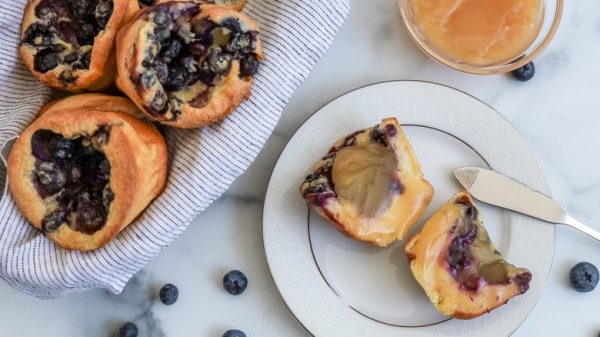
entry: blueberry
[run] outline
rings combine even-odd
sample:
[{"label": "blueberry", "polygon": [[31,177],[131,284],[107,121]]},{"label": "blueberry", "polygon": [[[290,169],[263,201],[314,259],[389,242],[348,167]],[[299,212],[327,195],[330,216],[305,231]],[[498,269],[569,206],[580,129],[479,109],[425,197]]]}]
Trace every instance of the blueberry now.
[{"label": "blueberry", "polygon": [[73,156],[74,147],[74,143],[70,140],[62,137],[55,137],[49,141],[49,146],[50,150],[53,154],[54,158],[58,159],[62,159],[62,160],[70,158]]},{"label": "blueberry", "polygon": [[161,90],[157,90],[150,104],[150,109],[152,113],[160,115],[165,114],[167,111],[168,96]]},{"label": "blueberry", "polygon": [[146,6],[150,6],[154,5],[154,2],[155,4],[156,0],[139,0],[140,7]]},{"label": "blueberry", "polygon": [[52,131],[48,130],[41,129],[36,131],[32,136],[31,141],[32,152],[34,156],[38,159],[45,161],[49,161],[53,158],[53,154],[49,144],[56,137]]},{"label": "blueberry", "polygon": [[94,27],[91,23],[82,23],[77,30],[77,38],[78,42],[82,45],[88,45],[93,44],[95,36]]},{"label": "blueberry", "polygon": [[172,61],[172,59],[178,56],[181,50],[183,45],[181,41],[178,39],[173,39],[169,44],[164,47],[161,53],[161,55],[165,61],[166,62],[168,63]]},{"label": "blueberry", "polygon": [[64,57],[64,62],[68,64],[70,64],[74,62],[79,58],[79,54],[76,52],[72,52],[68,54]]},{"label": "blueberry", "polygon": [[138,335],[138,330],[137,326],[133,323],[131,322],[127,322],[129,323],[126,323],[120,328],[119,333],[119,337],[137,337]]},{"label": "blueberry", "polygon": [[206,50],[206,48],[200,40],[191,41],[188,45],[189,50],[192,55],[195,56],[199,57],[205,54]]},{"label": "blueberry", "polygon": [[91,1],[89,0],[69,0],[73,14],[78,18],[84,18],[89,12]]},{"label": "blueberry", "polygon": [[104,28],[109,20],[110,17],[112,13],[113,6],[112,2],[99,2],[97,6],[96,7],[94,16],[95,16],[96,21],[101,28]]},{"label": "blueberry", "polygon": [[45,216],[42,221],[42,228],[44,232],[48,233],[57,230],[62,224],[66,222],[68,218],[68,212],[59,209]]},{"label": "blueberry", "polygon": [[243,76],[251,76],[257,73],[258,71],[259,63],[255,56],[251,55],[249,55],[241,60],[240,71],[240,75]]},{"label": "blueberry", "polygon": [[206,62],[209,70],[214,73],[220,75],[226,75],[230,72],[232,56],[227,53],[222,53],[219,48],[214,48],[211,52],[207,58]]},{"label": "blueberry", "polygon": [[177,287],[175,285],[171,284],[166,284],[160,289],[159,293],[159,297],[161,302],[166,305],[170,305],[174,304],[177,300],[179,295],[179,291]]},{"label": "blueberry", "polygon": [[91,53],[89,50],[87,53],[83,54],[79,60],[73,63],[72,68],[73,70],[88,69],[89,69],[90,64],[91,60]]},{"label": "blueberry", "polygon": [[51,48],[47,48],[40,51],[35,55],[34,60],[34,69],[41,73],[45,73],[57,67],[58,65],[58,60],[57,55],[53,53]]},{"label": "blueberry", "polygon": [[227,330],[223,335],[223,337],[246,337],[246,335],[243,331],[237,330]]},{"label": "blueberry", "polygon": [[595,289],[598,284],[599,280],[599,272],[597,268],[592,264],[587,262],[580,262],[573,267],[570,272],[569,277],[570,282],[574,289],[579,292],[589,292]]},{"label": "blueberry", "polygon": [[173,66],[170,70],[166,85],[167,89],[174,91],[178,91],[184,88],[190,81],[190,75],[188,71],[185,67],[179,66]]},{"label": "blueberry", "polygon": [[230,40],[226,47],[228,51],[232,52],[241,51],[247,51],[250,46],[251,46],[252,40],[250,35],[249,34],[245,34],[241,33],[243,34],[239,34]]},{"label": "blueberry", "polygon": [[84,233],[94,233],[98,230],[104,225],[105,219],[102,213],[94,203],[89,203],[81,202],[77,204],[76,216],[76,220],[77,226],[76,230],[80,231]]},{"label": "blueberry", "polygon": [[32,45],[39,46],[50,46],[52,42],[51,34],[49,31],[49,27],[36,23],[29,26],[25,34],[24,38],[24,42]]},{"label": "blueberry", "polygon": [[166,8],[161,8],[161,10],[160,10],[155,13],[153,21],[159,27],[164,28],[170,25],[172,21],[172,20]]},{"label": "blueberry", "polygon": [[240,33],[242,30],[240,24],[239,19],[232,17],[225,19],[221,24],[221,25],[227,28],[233,32],[235,34]]},{"label": "blueberry", "polygon": [[229,272],[224,276],[223,281],[223,285],[226,291],[231,294],[236,296],[242,294],[246,289],[248,285],[248,280],[246,276],[242,272],[238,270],[234,270]]},{"label": "blueberry", "polygon": [[49,162],[43,162],[38,165],[37,169],[35,172],[37,178],[39,182],[44,188],[48,192],[53,194],[59,191],[66,185],[67,181],[67,176],[63,170],[57,165],[53,163]]},{"label": "blueberry", "polygon": [[534,76],[535,72],[535,67],[533,62],[529,62],[523,66],[512,71],[512,73],[513,77],[522,82],[529,81]]},{"label": "blueberry", "polygon": [[[59,21],[57,29],[57,33],[58,37],[67,43],[68,43],[74,46],[78,46],[78,33],[71,23],[66,21]],[[92,40],[93,42],[93,37]]]},{"label": "blueberry", "polygon": [[156,72],[156,75],[161,85],[165,85],[166,84],[168,80],[169,72],[168,65],[165,63],[161,61],[156,61],[153,67]]}]

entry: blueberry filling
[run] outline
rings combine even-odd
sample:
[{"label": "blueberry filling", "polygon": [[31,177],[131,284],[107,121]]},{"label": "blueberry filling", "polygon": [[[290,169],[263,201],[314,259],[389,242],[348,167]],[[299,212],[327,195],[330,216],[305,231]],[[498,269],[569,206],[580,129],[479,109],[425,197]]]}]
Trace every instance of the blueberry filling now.
[{"label": "blueberry filling", "polygon": [[38,20],[27,28],[23,40],[24,44],[35,47],[37,51],[34,56],[34,68],[37,72],[45,73],[62,65],[68,65],[67,69],[63,71],[59,77],[65,84],[73,83],[77,78],[71,73],[63,74],[67,70],[89,70],[92,49],[95,37],[105,28],[113,12],[113,0],[42,0],[35,8],[35,13]]},{"label": "blueberry filling", "polygon": [[242,30],[238,19],[230,18],[218,23],[205,18],[194,18],[202,10],[198,4],[182,4],[166,3],[157,5],[147,14],[147,21],[151,26],[147,34],[148,42],[141,58],[141,68],[137,67],[132,73],[132,80],[137,84],[138,92],[147,98],[147,108],[152,114],[173,120],[177,118],[184,102],[193,107],[200,108],[206,105],[209,101],[215,86],[230,73],[234,61],[240,62],[240,77],[252,76],[258,71],[259,62],[256,53],[258,33],[253,31],[247,32]]},{"label": "blueberry filling", "polygon": [[37,191],[52,211],[46,214],[42,221],[42,228],[44,232],[51,232],[57,230],[61,225],[66,224],[74,230],[91,235],[102,228],[106,221],[110,205],[115,196],[109,186],[110,174],[110,164],[101,149],[108,142],[110,130],[109,126],[102,126],[91,135],[85,135],[70,139],[65,138],[61,135],[48,130],[41,129],[34,133],[31,140],[32,153],[35,158],[35,168],[32,178]]},{"label": "blueberry filling", "polygon": [[446,258],[451,274],[467,291],[477,291],[482,284],[507,284],[514,281],[519,287],[521,292],[525,292],[529,287],[531,279],[531,273],[527,272],[520,273],[511,278],[508,273],[510,268],[515,268],[502,259],[500,253],[494,248],[486,231],[477,224],[478,212],[474,206],[467,202],[461,200],[457,202],[466,208],[464,218],[457,221],[451,229],[454,238],[448,248]]}]

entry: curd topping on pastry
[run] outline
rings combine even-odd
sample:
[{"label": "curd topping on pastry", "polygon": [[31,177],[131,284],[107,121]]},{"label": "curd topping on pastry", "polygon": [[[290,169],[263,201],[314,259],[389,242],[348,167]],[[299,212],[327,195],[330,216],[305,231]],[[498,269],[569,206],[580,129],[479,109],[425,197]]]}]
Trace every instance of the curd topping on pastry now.
[{"label": "curd topping on pastry", "polygon": [[332,178],[335,191],[339,199],[350,202],[357,208],[360,215],[370,218],[376,217],[389,208],[393,199],[393,187],[396,180],[395,174],[397,167],[397,161],[393,152],[390,148],[377,143],[366,144],[342,149],[337,155],[332,168]]},{"label": "curd topping on pastry", "polygon": [[299,191],[310,206],[316,210],[345,234],[356,239],[385,247],[397,239],[403,238],[431,200],[434,190],[424,178],[412,149],[395,118],[389,118],[372,128],[358,131],[338,141],[321,161],[317,163],[313,173],[307,176]]},{"label": "curd topping on pastry", "polygon": [[504,304],[511,298],[526,292],[533,275],[525,268],[517,268],[504,260],[491,241],[487,232],[481,223],[478,210],[472,203],[470,196],[465,192],[459,192],[427,221],[420,233],[409,239],[405,247],[405,251],[410,261],[410,266],[415,278],[424,289],[431,301],[442,314],[459,318],[473,318]]},{"label": "curd topping on pastry", "polygon": [[194,17],[200,13],[202,7],[192,2],[178,4],[174,3],[157,4],[147,15],[147,21],[141,31],[141,36],[145,37],[144,55],[136,55],[141,62],[132,64],[131,75],[133,82],[137,83],[138,93],[145,101],[147,110],[155,116],[165,120],[175,120],[181,112],[184,102],[195,108],[204,107],[209,101],[215,86],[229,74],[234,64],[234,60],[239,61],[239,77],[251,76],[257,72],[259,62],[255,52],[258,35],[257,31],[243,31],[237,18],[231,18],[219,23],[214,22],[207,18]]},{"label": "curd topping on pastry", "polygon": [[61,225],[66,224],[74,230],[91,235],[102,228],[106,221],[110,205],[115,196],[109,186],[110,176],[110,164],[102,151],[102,147],[109,142],[110,127],[102,126],[91,135],[84,135],[74,138],[68,139],[59,134],[43,129],[36,131],[33,135],[31,141],[31,150],[35,160],[35,168],[31,175],[39,195],[44,201],[47,208],[47,212],[42,222],[42,227],[45,232],[51,232],[57,230]]},{"label": "curd topping on pastry", "polygon": [[29,26],[26,31],[22,43],[36,50],[34,58],[34,68],[36,72],[45,73],[56,68],[63,69],[59,78],[65,83],[73,83],[76,79],[76,71],[89,69],[95,37],[104,30],[112,14],[113,8],[113,0],[42,0],[35,6],[35,14],[38,20]]}]

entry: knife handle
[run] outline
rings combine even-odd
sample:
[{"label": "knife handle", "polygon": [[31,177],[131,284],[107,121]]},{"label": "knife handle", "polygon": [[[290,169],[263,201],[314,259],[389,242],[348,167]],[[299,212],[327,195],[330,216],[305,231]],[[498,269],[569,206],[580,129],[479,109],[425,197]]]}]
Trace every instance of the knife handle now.
[{"label": "knife handle", "polygon": [[583,224],[569,215],[566,215],[564,220],[562,223],[570,226],[600,241],[600,231],[595,230]]}]

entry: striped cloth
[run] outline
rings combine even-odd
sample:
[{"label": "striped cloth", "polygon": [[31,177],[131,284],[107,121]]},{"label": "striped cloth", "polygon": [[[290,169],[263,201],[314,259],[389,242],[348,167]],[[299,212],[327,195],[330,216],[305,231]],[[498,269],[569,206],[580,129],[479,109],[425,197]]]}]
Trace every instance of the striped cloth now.
[{"label": "striped cloth", "polygon": [[[105,247],[88,253],[64,251],[28,225],[5,188],[0,203],[0,277],[17,289],[40,298],[55,298],[67,292],[95,288],[103,288],[118,294],[130,278],[185,231],[192,219],[219,197],[252,162],[274,129],[285,106],[294,91],[302,82],[330,45],[349,10],[349,0],[251,0],[244,11],[260,23],[265,60],[256,78],[251,98],[223,122],[197,130],[167,129],[166,135],[171,163],[168,184],[163,194],[151,204],[136,222],[127,228]],[[0,0],[0,146],[15,137],[33,120],[41,106],[53,97],[53,93],[30,75],[18,56],[19,28],[23,8],[27,0]],[[1,151],[5,157],[7,151],[4,147]],[[6,169],[2,167],[2,177]]]}]

